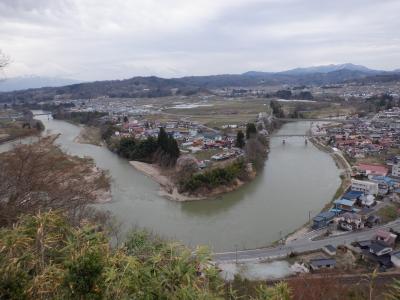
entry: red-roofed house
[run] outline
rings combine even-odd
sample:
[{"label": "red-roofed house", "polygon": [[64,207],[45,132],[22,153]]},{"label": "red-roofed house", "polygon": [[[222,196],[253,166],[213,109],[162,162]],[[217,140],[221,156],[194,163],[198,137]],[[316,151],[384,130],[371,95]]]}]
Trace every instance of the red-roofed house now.
[{"label": "red-roofed house", "polygon": [[364,164],[362,163],[356,166],[356,168],[360,171],[365,172],[366,175],[370,175],[385,176],[387,175],[389,170],[388,169],[386,166],[382,165],[368,164]]}]

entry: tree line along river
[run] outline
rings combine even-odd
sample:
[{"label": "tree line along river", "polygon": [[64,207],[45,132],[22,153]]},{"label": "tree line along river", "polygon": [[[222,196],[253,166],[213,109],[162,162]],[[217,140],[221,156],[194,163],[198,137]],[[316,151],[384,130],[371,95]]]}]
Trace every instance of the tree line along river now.
[{"label": "tree line along river", "polygon": [[[174,202],[159,196],[157,184],[130,166],[126,160],[119,157],[104,147],[75,143],[74,138],[80,133],[80,127],[63,121],[50,119],[46,116],[39,116],[48,131],[61,134],[57,142],[68,154],[92,157],[99,167],[109,171],[112,179],[112,201],[98,206],[111,211],[123,225],[123,232],[135,227],[143,227],[163,237],[180,241],[189,246],[208,245],[214,251],[220,251],[261,247],[266,246],[297,229],[309,220],[309,215],[316,215],[332,198],[340,184],[340,172],[329,155],[319,150],[310,143],[306,145],[302,137],[286,137],[286,143],[282,144],[282,137],[272,137],[270,141],[270,152],[264,168],[255,180],[235,191],[213,199],[190,202]],[[280,135],[305,133],[309,128],[309,122],[286,123],[276,134]],[[0,145],[0,152],[10,149],[11,143]]]}]

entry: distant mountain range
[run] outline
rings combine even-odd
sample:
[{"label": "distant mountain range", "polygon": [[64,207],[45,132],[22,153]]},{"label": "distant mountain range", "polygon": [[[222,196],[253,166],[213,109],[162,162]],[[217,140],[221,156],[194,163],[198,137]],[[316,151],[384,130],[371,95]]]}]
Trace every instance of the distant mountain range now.
[{"label": "distant mountain range", "polygon": [[286,71],[280,72],[281,74],[298,75],[304,74],[319,73],[327,73],[344,70],[353,71],[357,71],[365,73],[373,74],[382,72],[384,71],[373,70],[361,65],[357,65],[349,63],[345,63],[347,64],[333,64],[321,66],[317,66],[305,68],[298,68]]},{"label": "distant mountain range", "polygon": [[36,88],[49,87],[57,87],[62,86],[69,85],[81,82],[81,81],[56,77],[44,77],[32,75],[30,76],[25,76],[9,78],[4,79],[0,81],[0,92],[6,92],[20,90]]},{"label": "distant mountain range", "polygon": [[277,72],[273,72],[251,71],[236,75],[195,76],[179,78],[178,79],[188,84],[210,88],[215,88],[227,86],[243,86],[241,87],[253,86],[282,84],[297,85],[318,85],[340,83],[356,80],[362,80],[363,78],[372,77],[379,75],[390,75],[400,73],[400,70],[392,71],[383,71],[370,69],[364,66],[347,63],[345,64],[335,64],[320,66],[316,66],[305,68],[297,68],[285,71]]},{"label": "distant mountain range", "polygon": [[[153,76],[147,77],[135,77],[123,80],[100,81],[68,85],[55,87],[51,87],[51,82],[47,81],[47,87],[17,91],[0,93],[0,102],[17,100],[32,101],[44,101],[56,98],[65,99],[94,98],[102,96],[128,98],[143,97],[159,97],[172,95],[172,90],[179,95],[190,95],[200,91],[205,92],[211,89],[229,87],[257,87],[286,84],[291,85],[317,85],[334,84],[350,82],[366,83],[400,81],[400,71],[387,71],[373,70],[363,66],[349,64],[318,66],[306,68],[298,68],[281,72],[264,72],[252,71],[241,74],[233,74],[202,76],[190,76],[170,79],[166,79]],[[60,81],[53,81],[52,85],[62,85]]]}]

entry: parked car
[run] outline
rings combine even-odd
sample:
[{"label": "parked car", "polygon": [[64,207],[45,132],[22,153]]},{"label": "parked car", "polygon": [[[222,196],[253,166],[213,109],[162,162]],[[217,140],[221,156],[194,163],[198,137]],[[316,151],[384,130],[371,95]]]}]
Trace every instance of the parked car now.
[{"label": "parked car", "polygon": [[375,226],[380,223],[380,218],[378,216],[374,215],[370,215],[369,217],[368,215],[367,221],[366,219],[365,226],[366,226],[370,228],[373,228],[371,227]]}]

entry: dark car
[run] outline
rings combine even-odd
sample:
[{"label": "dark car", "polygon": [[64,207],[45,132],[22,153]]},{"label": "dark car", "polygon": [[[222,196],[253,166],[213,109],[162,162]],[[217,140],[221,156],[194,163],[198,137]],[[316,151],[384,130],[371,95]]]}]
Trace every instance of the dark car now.
[{"label": "dark car", "polygon": [[378,216],[374,215],[370,215],[367,219],[365,223],[365,226],[369,227],[370,228],[371,228],[376,225],[380,223],[380,218]]}]

